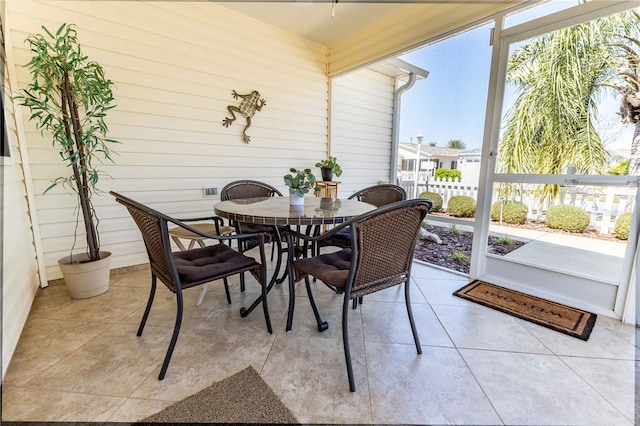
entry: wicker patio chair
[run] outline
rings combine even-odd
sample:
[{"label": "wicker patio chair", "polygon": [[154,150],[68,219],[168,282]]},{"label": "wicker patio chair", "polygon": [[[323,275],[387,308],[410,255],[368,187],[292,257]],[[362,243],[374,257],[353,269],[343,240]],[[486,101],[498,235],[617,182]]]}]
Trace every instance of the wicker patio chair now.
[{"label": "wicker patio chair", "polygon": [[423,199],[412,199],[391,204],[351,219],[345,222],[321,236],[311,237],[292,231],[287,234],[291,246],[294,238],[309,244],[328,238],[342,229],[350,229],[352,246],[333,253],[298,259],[289,264],[290,287],[298,281],[304,278],[309,299],[317,322],[318,330],[323,331],[328,328],[328,324],[322,320],[314,300],[309,278],[312,276],[340,290],[344,295],[342,310],[342,327],[343,343],[350,389],[353,393],[356,389],[354,379],[349,346],[348,323],[348,311],[350,301],[396,285],[405,284],[405,303],[418,355],[422,352],[412,313],[410,301],[410,274],[415,246],[419,235],[422,221],[429,211],[430,203]]},{"label": "wicker patio chair", "polygon": [[[234,228],[224,225],[223,219],[219,217],[213,216],[214,217],[190,218],[186,219],[182,218],[177,220],[190,224],[191,227],[205,234],[222,235],[230,235],[234,232]],[[207,238],[178,226],[169,229],[169,234],[171,238],[182,251],[193,249],[196,243],[201,247],[206,247],[205,241]],[[196,303],[196,307],[203,303],[204,297],[208,288],[208,284],[204,284]],[[227,278],[224,278],[225,288],[228,303],[231,304],[230,292],[229,294]],[[188,248],[183,244],[182,240],[188,241]]]},{"label": "wicker patio chair", "polygon": [[[151,291],[137,334],[141,336],[147,320],[154,298],[158,279],[172,292],[176,295],[177,311],[173,334],[159,374],[159,381],[164,378],[178,338],[183,314],[183,290],[223,278],[229,302],[227,277],[249,271],[261,285],[263,298],[263,310],[268,332],[272,333],[266,297],[267,278],[264,249],[264,237],[261,233],[227,236],[207,234],[180,221],[113,191],[109,193],[114,196],[118,202],[126,207],[141,232],[148,256],[151,270]],[[172,253],[168,228],[168,223],[178,226],[188,231],[206,238],[220,241],[220,243]],[[242,241],[246,239],[255,239],[260,247],[260,264],[253,258],[243,255],[224,243],[233,240]]]},{"label": "wicker patio chair", "polygon": [[[262,182],[253,180],[238,180],[230,183],[223,187],[220,193],[220,197],[222,201],[250,198],[282,196],[281,192],[272,186]],[[231,224],[235,229],[238,234],[245,233],[255,233],[257,232],[264,233],[267,237],[266,243],[272,243],[271,260],[273,261],[274,253],[276,249],[282,252],[282,233],[289,227],[283,226],[279,226],[265,225],[235,221]],[[256,247],[256,240],[246,239],[238,246],[241,253]],[[241,275],[240,281],[241,287],[241,292],[245,290],[244,275]]]},{"label": "wicker patio chair", "polygon": [[[406,200],[407,196],[406,192],[401,186],[390,184],[380,184],[361,189],[347,198],[353,199],[371,204],[377,207],[381,207],[399,201]],[[345,229],[319,244],[319,247],[334,246],[342,248],[346,248],[351,246],[350,233],[348,229]]]},{"label": "wicker patio chair", "polygon": [[[378,184],[360,190],[348,197],[348,199],[353,199],[374,205],[378,208],[399,201],[406,200],[407,196],[406,192],[401,186],[390,184]],[[342,248],[346,248],[351,247],[351,234],[349,228],[344,228],[333,236],[321,242],[317,246],[317,253],[319,253],[321,247],[334,246]],[[358,302],[362,303],[362,299],[356,300],[354,298],[353,305],[354,310]]]}]

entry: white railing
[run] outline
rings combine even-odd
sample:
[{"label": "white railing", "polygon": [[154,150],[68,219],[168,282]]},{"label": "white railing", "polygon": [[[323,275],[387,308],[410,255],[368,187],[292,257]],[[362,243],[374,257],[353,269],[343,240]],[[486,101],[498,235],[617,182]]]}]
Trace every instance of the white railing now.
[{"label": "white railing", "polygon": [[[556,204],[567,204],[581,207],[591,215],[591,226],[603,234],[608,234],[612,232],[618,217],[629,210],[630,205],[636,192],[636,188],[612,187],[601,187],[588,186],[584,187],[561,187],[559,196]],[[443,199],[443,209],[446,209],[448,200],[454,195],[466,195],[477,200],[478,186],[446,180],[436,180],[431,177],[427,187],[425,181],[419,182],[416,190],[415,181],[401,181],[400,185],[406,190],[409,197],[427,191],[438,193]],[[523,185],[517,200],[526,204],[529,208],[528,218],[532,220],[545,221],[547,206],[541,206],[534,196],[533,185],[527,186]],[[499,200],[498,196],[494,193],[494,199]]]}]

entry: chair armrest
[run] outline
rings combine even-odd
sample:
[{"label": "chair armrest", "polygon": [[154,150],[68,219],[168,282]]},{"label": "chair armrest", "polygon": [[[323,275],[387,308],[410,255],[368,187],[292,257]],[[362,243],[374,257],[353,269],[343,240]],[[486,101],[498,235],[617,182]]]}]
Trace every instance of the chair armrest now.
[{"label": "chair armrest", "polygon": [[220,235],[222,234],[220,228],[222,226],[224,226],[224,220],[221,218],[217,216],[209,216],[207,217],[182,218],[176,218],[176,220],[183,222],[195,222],[195,221],[199,222],[206,221],[210,220],[214,222],[215,229],[217,234]]},{"label": "chair armrest", "polygon": [[209,217],[188,218],[176,218],[176,220],[178,220],[182,222],[203,221],[208,220],[212,220],[215,222],[219,223],[220,225],[224,225],[224,223],[223,219],[217,216],[207,216]]}]

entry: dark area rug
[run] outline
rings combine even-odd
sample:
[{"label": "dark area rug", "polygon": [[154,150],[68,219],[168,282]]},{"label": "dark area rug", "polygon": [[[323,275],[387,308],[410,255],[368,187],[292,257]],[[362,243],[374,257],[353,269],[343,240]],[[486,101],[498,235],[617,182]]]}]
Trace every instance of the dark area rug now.
[{"label": "dark area rug", "polygon": [[592,313],[533,296],[484,282],[476,280],[454,292],[454,295],[483,305],[537,324],[586,341],[589,337],[596,321],[597,316]]},{"label": "dark area rug", "polygon": [[233,423],[237,424],[260,423],[297,424],[296,418],[253,368],[250,366],[245,369],[190,396],[141,421],[141,423]]}]

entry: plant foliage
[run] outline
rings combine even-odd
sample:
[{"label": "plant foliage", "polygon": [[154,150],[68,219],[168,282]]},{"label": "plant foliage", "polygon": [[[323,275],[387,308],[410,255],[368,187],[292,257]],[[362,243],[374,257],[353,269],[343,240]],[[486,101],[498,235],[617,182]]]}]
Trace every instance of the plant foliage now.
[{"label": "plant foliage", "polygon": [[446,146],[447,148],[456,149],[466,149],[466,143],[461,140],[457,139],[453,139],[455,140],[450,140],[448,141]]},{"label": "plant foliage", "polygon": [[450,198],[447,204],[447,213],[453,216],[458,217],[474,217],[475,213],[476,205],[476,201],[472,198],[468,196],[462,195],[457,195]]},{"label": "plant foliage", "polygon": [[316,179],[310,168],[304,169],[289,168],[291,173],[284,176],[284,182],[289,188],[290,194],[294,194],[300,197],[302,197],[312,189],[316,192],[320,191],[316,186]]},{"label": "plant foliage", "polygon": [[608,173],[612,175],[628,175],[629,173],[630,160],[628,159],[623,161],[622,161],[609,169]]},{"label": "plant foliage", "polygon": [[528,211],[528,206],[524,203],[513,200],[506,200],[502,201],[493,202],[491,209],[491,219],[495,221],[500,221],[511,224],[523,224],[526,222]]},{"label": "plant foliage", "polygon": [[332,169],[334,174],[336,177],[340,177],[342,173],[342,170],[340,166],[337,162],[337,158],[333,156],[329,156],[327,159],[320,161],[315,164],[315,167],[322,168],[328,168]]},{"label": "plant foliage", "polygon": [[615,224],[614,231],[614,235],[619,239],[624,240],[628,240],[631,225],[632,213],[628,212],[618,217]]},{"label": "plant foliage", "polygon": [[85,227],[87,242],[87,253],[91,261],[99,259],[99,236],[97,230],[98,221],[91,200],[100,176],[106,174],[97,168],[105,160],[112,161],[109,144],[117,142],[106,137],[108,129],[105,119],[107,111],[113,108],[112,82],[106,78],[103,68],[97,63],[89,61],[78,42],[76,25],[62,24],[54,35],[46,27],[42,27],[45,34],[30,35],[27,39],[33,57],[27,64],[32,80],[16,99],[20,105],[26,106],[31,112],[30,120],[34,121],[42,134],[50,134],[62,160],[67,163],[71,171],[71,175],[56,178],[45,192],[60,184],[77,195]]},{"label": "plant foliage", "polygon": [[590,221],[590,215],[583,209],[577,206],[567,205],[557,205],[552,207],[547,211],[546,218],[546,225],[551,228],[558,229],[573,233],[581,233],[585,231],[589,225]]},{"label": "plant foliage", "polygon": [[440,169],[436,169],[434,173],[434,177],[440,179],[444,180],[448,178],[452,181],[456,180],[460,181],[461,177],[461,171],[456,169],[450,169],[438,168]]},{"label": "plant foliage", "polygon": [[443,202],[443,197],[439,194],[434,192],[430,192],[426,191],[419,194],[417,198],[422,198],[427,199],[432,202],[432,206],[429,212],[437,212],[441,211]]},{"label": "plant foliage", "polygon": [[[634,45],[629,38],[629,34],[638,34],[637,14],[624,12],[558,30],[541,36],[517,49],[509,58],[507,79],[516,89],[517,97],[505,120],[504,132],[500,144],[497,169],[501,173],[560,174],[570,165],[575,165],[579,174],[602,174],[605,170],[607,154],[594,125],[599,95],[612,78],[620,75],[621,59]],[[540,201],[553,202],[559,191],[559,185],[542,185],[537,192]],[[637,44],[635,44],[636,57],[627,63],[636,65],[636,75],[625,74],[636,82],[635,89],[637,93]],[[501,185],[501,194],[510,197],[512,185]],[[620,48],[621,44],[627,45],[627,50]]]}]

